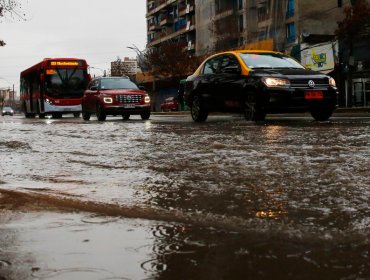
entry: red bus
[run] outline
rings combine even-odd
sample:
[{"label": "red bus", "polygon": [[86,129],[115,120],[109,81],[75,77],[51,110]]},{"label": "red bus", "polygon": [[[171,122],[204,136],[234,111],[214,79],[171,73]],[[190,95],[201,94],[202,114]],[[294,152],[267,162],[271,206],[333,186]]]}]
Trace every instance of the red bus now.
[{"label": "red bus", "polygon": [[20,88],[21,106],[26,118],[32,118],[38,115],[40,119],[51,114],[53,118],[61,118],[63,114],[72,114],[76,117],[79,117],[81,112],[81,101],[84,91],[87,87],[88,83],[91,79],[88,73],[88,67],[87,63],[84,59],[70,58],[48,58],[35,65],[21,72],[20,79]]}]

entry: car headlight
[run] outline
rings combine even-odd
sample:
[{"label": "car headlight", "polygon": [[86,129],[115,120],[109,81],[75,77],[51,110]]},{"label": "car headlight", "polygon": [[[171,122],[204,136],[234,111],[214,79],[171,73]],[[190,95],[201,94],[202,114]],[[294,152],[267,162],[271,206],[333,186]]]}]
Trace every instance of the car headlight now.
[{"label": "car headlight", "polygon": [[146,103],[150,103],[150,99],[149,95],[145,95],[144,102]]},{"label": "car headlight", "polygon": [[334,78],[330,77],[329,80],[329,85],[333,87],[336,87],[336,83]]},{"label": "car headlight", "polygon": [[263,76],[262,81],[267,87],[289,87],[290,85],[290,81],[286,79],[274,78],[268,77],[264,77]]},{"label": "car headlight", "polygon": [[113,98],[111,97],[104,97],[103,99],[104,103],[113,103]]}]

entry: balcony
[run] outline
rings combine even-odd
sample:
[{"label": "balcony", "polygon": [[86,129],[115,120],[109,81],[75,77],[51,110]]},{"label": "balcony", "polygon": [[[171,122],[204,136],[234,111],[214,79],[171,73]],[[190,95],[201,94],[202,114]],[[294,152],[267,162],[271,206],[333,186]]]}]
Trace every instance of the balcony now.
[{"label": "balcony", "polygon": [[181,7],[179,7],[179,15],[180,17],[185,15],[193,11],[194,11],[194,5],[188,4],[186,5],[181,5]]},{"label": "balcony", "polygon": [[270,14],[268,13],[260,13],[262,14],[258,14],[258,22],[261,22],[266,21],[270,19]]},{"label": "balcony", "polygon": [[173,16],[165,15],[166,16],[162,16],[160,23],[161,26],[172,24],[173,24],[174,20]]},{"label": "balcony", "polygon": [[161,28],[158,24],[152,23],[150,25],[149,23],[148,30],[149,31],[154,31],[162,29]]}]

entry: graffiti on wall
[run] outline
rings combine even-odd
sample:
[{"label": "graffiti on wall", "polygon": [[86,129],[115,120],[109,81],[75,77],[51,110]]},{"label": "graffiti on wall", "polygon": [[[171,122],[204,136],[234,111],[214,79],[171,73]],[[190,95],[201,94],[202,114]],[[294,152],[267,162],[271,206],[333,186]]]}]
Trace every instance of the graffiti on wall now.
[{"label": "graffiti on wall", "polygon": [[335,65],[335,54],[336,52],[335,45],[331,42],[315,46],[301,45],[301,62],[304,66],[313,70],[327,72],[333,70]]}]

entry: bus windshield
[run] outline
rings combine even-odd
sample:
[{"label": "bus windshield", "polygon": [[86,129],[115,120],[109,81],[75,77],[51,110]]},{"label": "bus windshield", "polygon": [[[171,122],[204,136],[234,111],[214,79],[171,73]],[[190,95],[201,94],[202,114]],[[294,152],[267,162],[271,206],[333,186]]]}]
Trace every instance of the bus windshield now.
[{"label": "bus windshield", "polygon": [[86,70],[80,69],[63,69],[57,68],[55,69],[47,69],[45,78],[46,86],[46,91],[49,96],[59,98],[65,98],[82,97],[83,93],[87,86],[87,75]]}]

